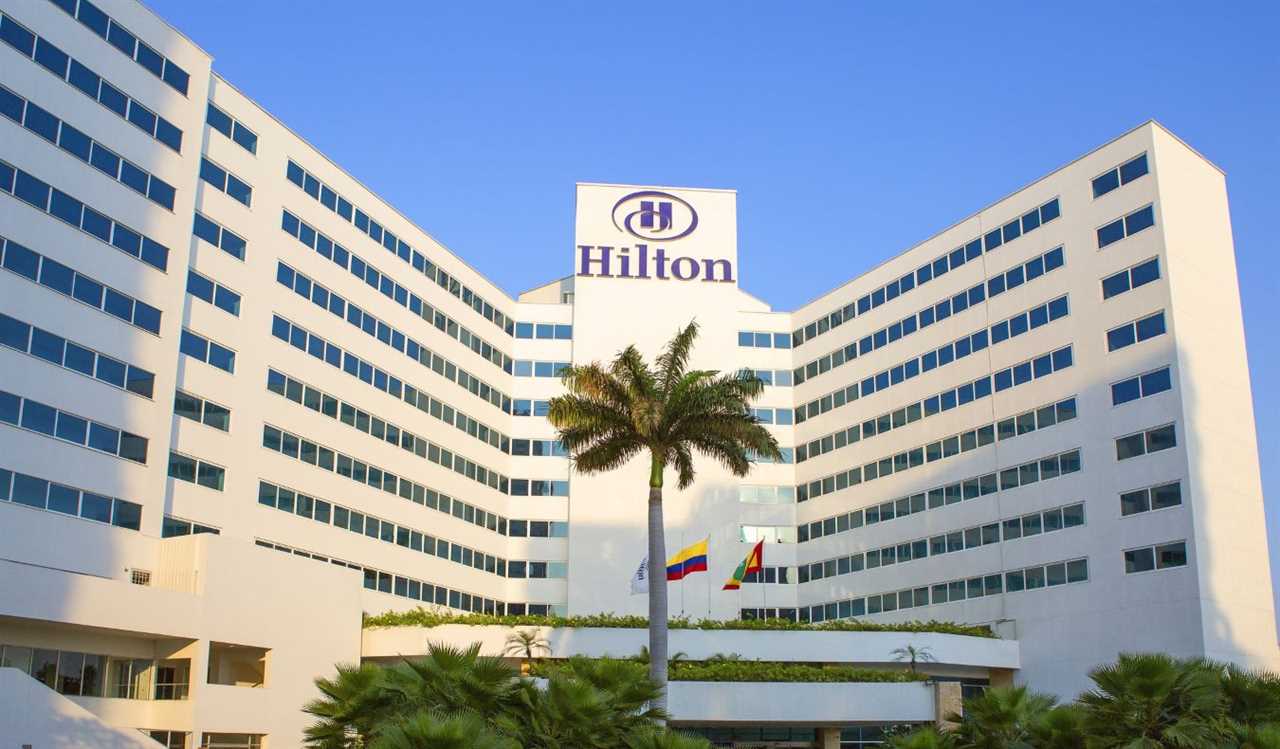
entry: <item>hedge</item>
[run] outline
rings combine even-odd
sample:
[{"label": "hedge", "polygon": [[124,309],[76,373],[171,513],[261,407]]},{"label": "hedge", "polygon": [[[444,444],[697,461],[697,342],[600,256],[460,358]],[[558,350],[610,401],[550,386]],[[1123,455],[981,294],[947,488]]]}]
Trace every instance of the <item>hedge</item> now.
[{"label": "hedge", "polygon": [[[930,677],[903,670],[881,670],[848,666],[820,666],[798,663],[746,661],[695,662],[677,661],[669,664],[669,679],[673,681],[740,682],[867,683],[901,683],[923,681]],[[537,661],[530,664],[530,676],[545,676],[555,670],[571,667],[562,662]]]},{"label": "hedge", "polygon": [[[647,617],[604,614],[565,617],[553,616],[466,614],[443,613],[420,608],[411,611],[389,612],[364,618],[365,628],[418,626],[427,628],[451,624],[474,626],[491,625],[512,626],[645,629],[648,625]],[[720,620],[674,618],[669,621],[670,629],[730,630],[888,632],[926,632],[992,638],[996,636],[987,626],[967,625],[933,620],[896,623],[879,623],[856,620],[836,620],[813,624],[796,622],[784,619]]]}]

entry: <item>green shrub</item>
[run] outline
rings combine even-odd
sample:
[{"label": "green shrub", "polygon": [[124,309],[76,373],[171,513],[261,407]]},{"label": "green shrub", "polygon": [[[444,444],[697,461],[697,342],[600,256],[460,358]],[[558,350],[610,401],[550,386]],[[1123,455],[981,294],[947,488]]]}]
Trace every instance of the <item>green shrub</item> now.
[{"label": "green shrub", "polygon": [[[599,628],[645,629],[648,625],[647,617],[606,614],[567,617],[524,615],[500,615],[443,613],[420,608],[411,611],[389,612],[364,618],[365,628],[418,626],[433,627],[451,624],[478,626],[482,625]],[[794,622],[784,619],[733,620],[697,620],[681,617],[671,619],[668,626],[672,629],[793,631],[839,631],[928,632],[990,638],[996,637],[988,627],[937,621],[890,623],[878,623],[855,620],[840,620],[813,624]]]},{"label": "green shrub", "polygon": [[[847,666],[819,666],[810,664],[737,660],[733,661],[706,661],[702,662],[676,661],[669,664],[669,678],[673,681],[848,683],[862,682],[881,683],[901,683],[926,680],[926,676],[903,671],[862,668]],[[530,675],[544,677],[562,672],[565,667],[563,662],[546,660],[531,663]]]}]

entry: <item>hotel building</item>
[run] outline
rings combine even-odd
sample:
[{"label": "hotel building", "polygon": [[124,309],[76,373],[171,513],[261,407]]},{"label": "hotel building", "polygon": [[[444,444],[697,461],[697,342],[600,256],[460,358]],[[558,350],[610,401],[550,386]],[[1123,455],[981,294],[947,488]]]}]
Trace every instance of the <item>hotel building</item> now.
[{"label": "hotel building", "polygon": [[[709,571],[670,586],[672,612],[696,618],[936,620],[989,624],[1000,640],[924,635],[945,674],[975,686],[1008,679],[1069,697],[1087,686],[1087,670],[1125,651],[1157,651],[1272,666],[1278,657],[1252,401],[1224,173],[1157,123],[1145,123],[792,311],[776,311],[738,286],[736,194],[729,190],[577,184],[574,246],[559,249],[567,276],[512,297],[211,70],[211,55],[134,0],[0,0],[0,695],[0,728],[27,743],[78,735],[90,746],[298,747],[314,679],[335,664],[422,650],[424,639],[361,630],[361,615],[426,606],[487,613],[644,614],[627,583],[645,553],[645,461],[605,475],[576,475],[544,414],[564,364],[606,360],[632,342],[651,355],[689,319],[701,326],[694,367],[754,370],[767,384],[756,413],[784,446],[784,461],[760,464],[743,480],[704,459],[692,488],[666,492],[667,549],[710,537]],[[830,705],[832,688],[779,684],[768,715],[688,693],[682,723],[815,731],[825,746],[864,747],[862,727],[929,719],[938,706],[915,685],[853,685]],[[732,649],[748,658],[883,663],[906,636],[872,632],[834,640],[769,632],[675,633],[673,647],[697,656]],[[765,572],[731,593],[720,585],[757,540],[765,539]],[[626,655],[643,641],[634,632],[563,649]],[[848,278],[830,244],[788,251]]]}]

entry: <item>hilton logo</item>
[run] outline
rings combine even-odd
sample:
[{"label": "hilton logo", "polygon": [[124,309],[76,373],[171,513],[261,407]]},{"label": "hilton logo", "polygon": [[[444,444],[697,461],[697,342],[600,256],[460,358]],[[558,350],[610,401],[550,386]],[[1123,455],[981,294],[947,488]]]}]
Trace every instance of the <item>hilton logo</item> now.
[{"label": "hilton logo", "polygon": [[[713,282],[734,282],[732,263],[727,259],[699,259],[691,257],[671,257],[666,249],[639,242],[633,246],[579,245],[578,275],[586,277],[693,280]],[[618,230],[642,240],[670,242],[690,235],[698,226],[698,213],[688,202],[669,193],[653,190],[643,190],[628,194],[615,203],[612,212],[613,223]]]},{"label": "hilton logo", "polygon": [[689,203],[671,194],[659,191],[647,190],[628,194],[616,202],[613,208],[612,217],[615,227],[639,239],[673,241],[689,235],[696,229],[698,222],[697,213]]}]

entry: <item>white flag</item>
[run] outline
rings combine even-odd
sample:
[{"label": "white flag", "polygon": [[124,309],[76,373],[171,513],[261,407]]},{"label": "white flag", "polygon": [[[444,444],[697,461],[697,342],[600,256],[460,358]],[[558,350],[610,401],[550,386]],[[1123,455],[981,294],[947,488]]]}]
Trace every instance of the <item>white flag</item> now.
[{"label": "white flag", "polygon": [[649,590],[649,583],[648,560],[646,556],[641,562],[631,580],[630,587],[632,595],[641,594],[647,594]]}]

